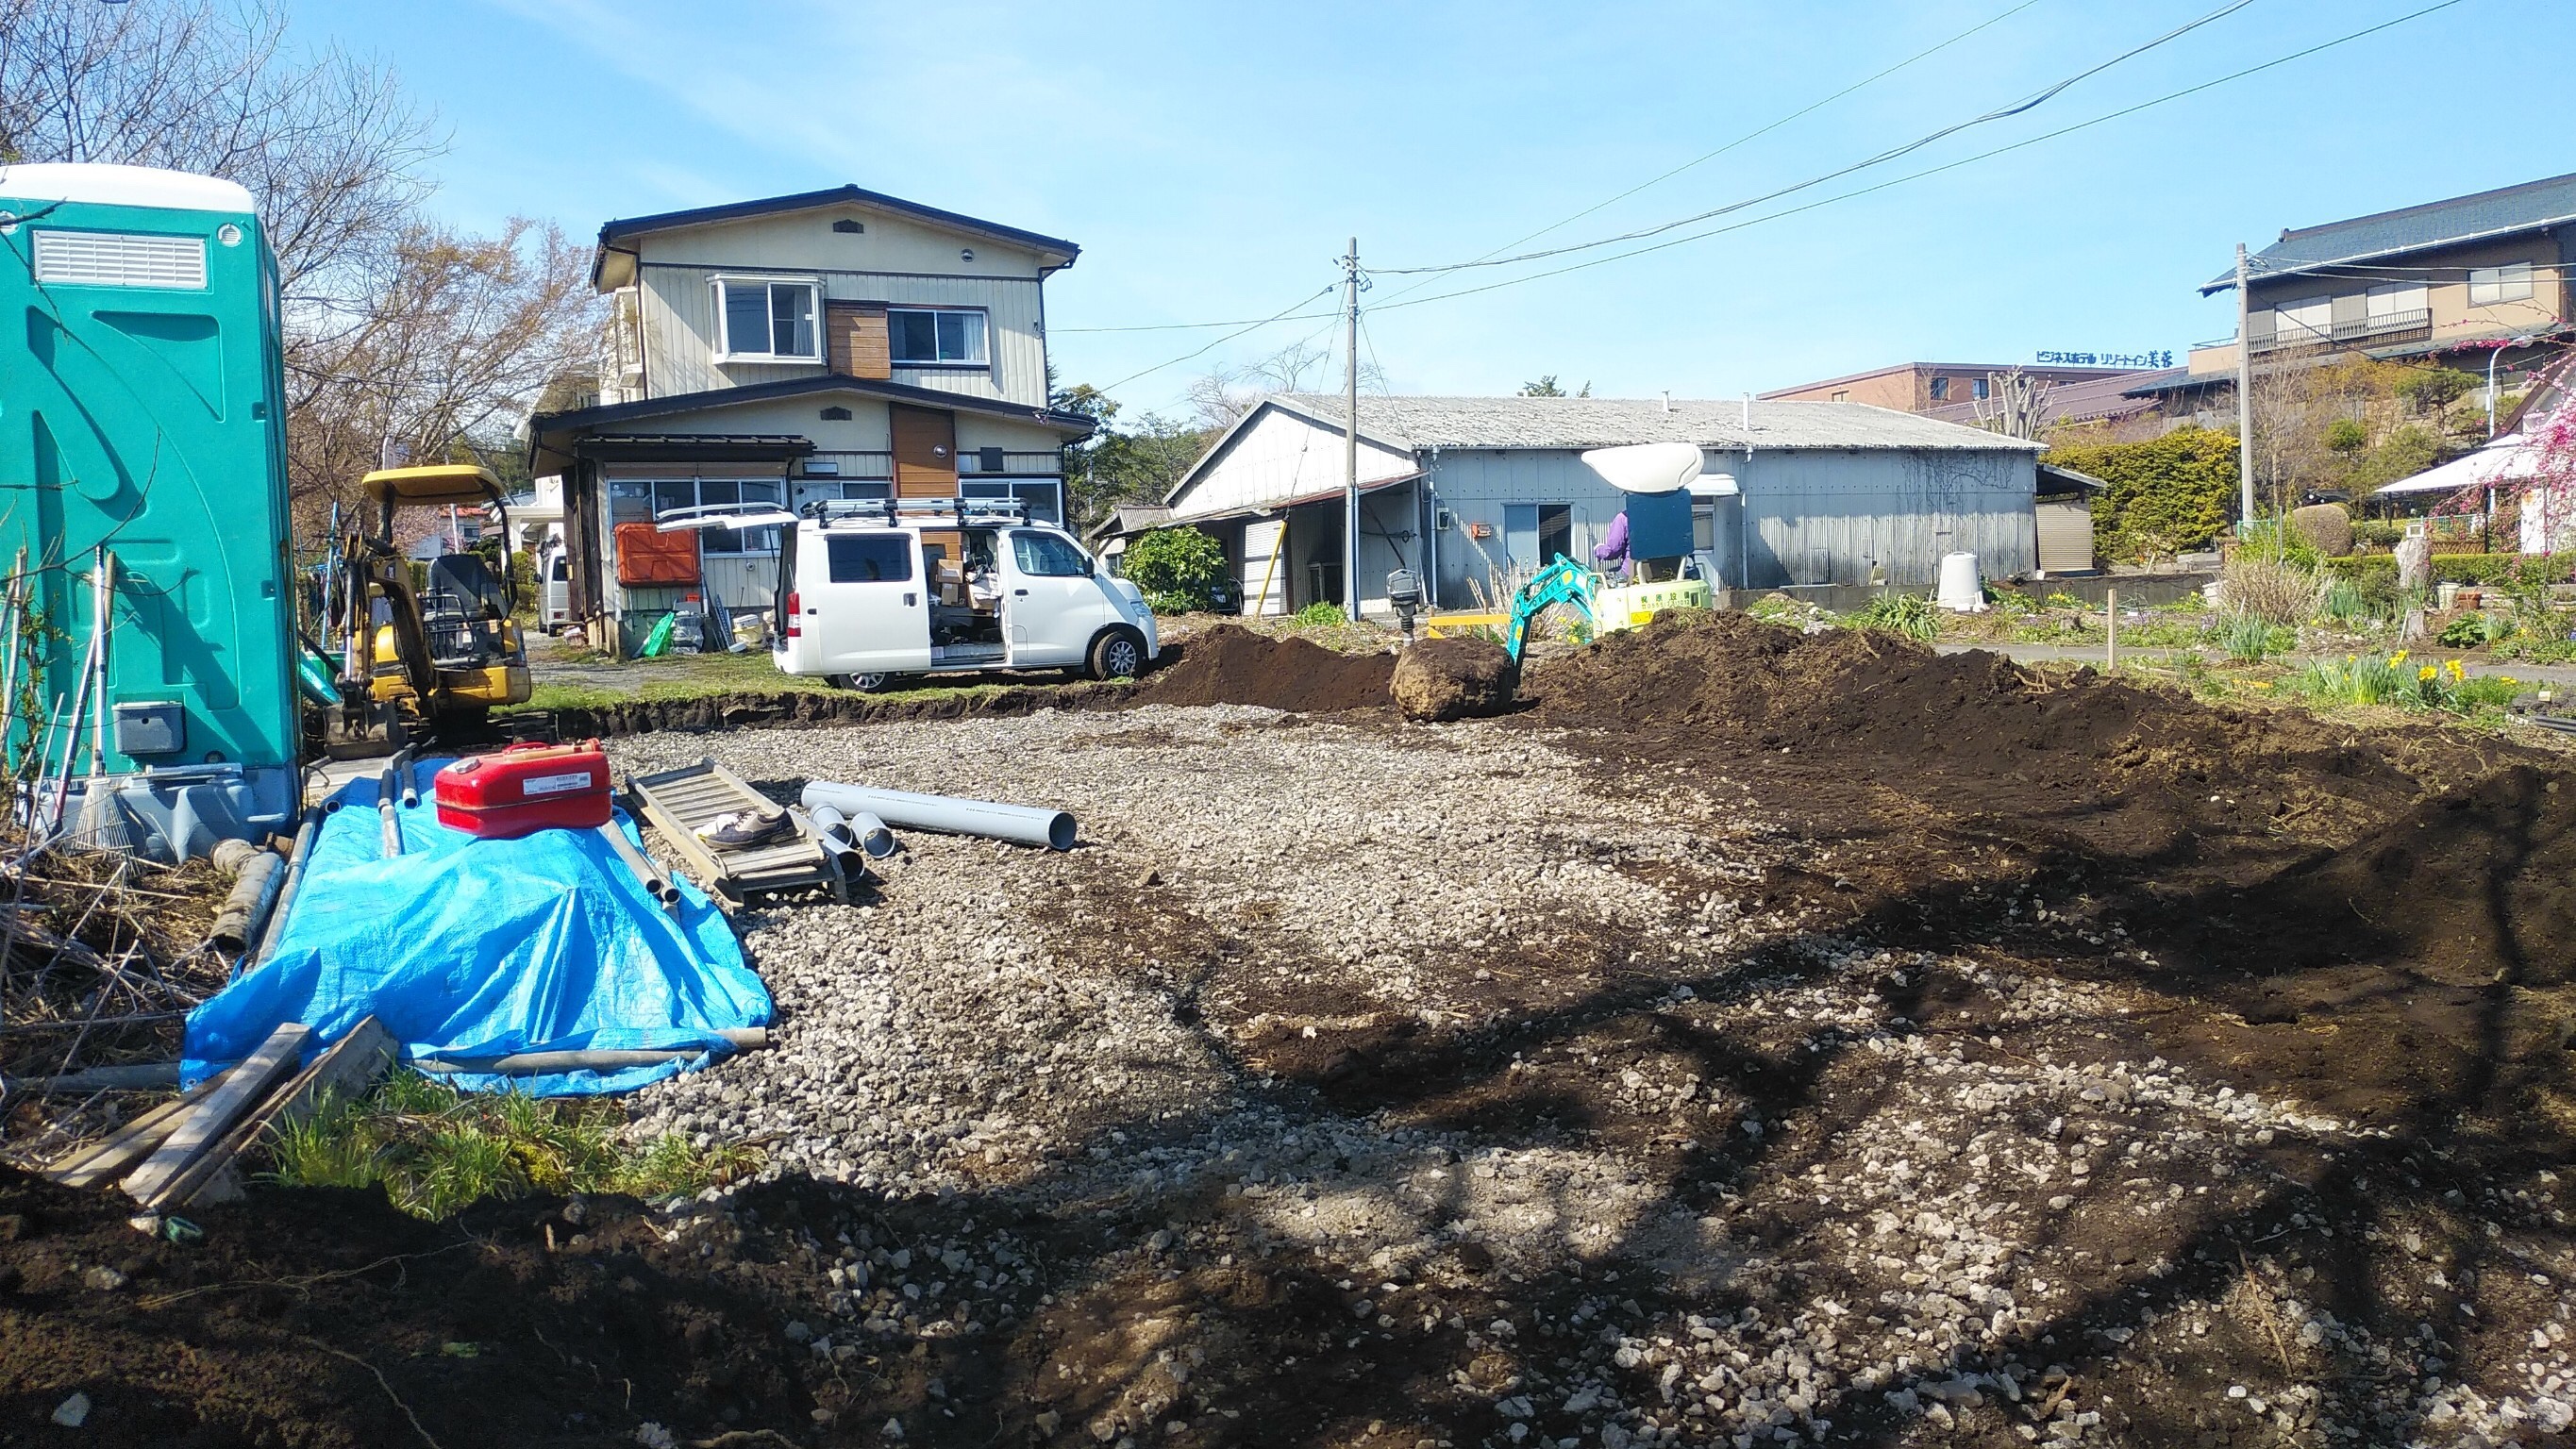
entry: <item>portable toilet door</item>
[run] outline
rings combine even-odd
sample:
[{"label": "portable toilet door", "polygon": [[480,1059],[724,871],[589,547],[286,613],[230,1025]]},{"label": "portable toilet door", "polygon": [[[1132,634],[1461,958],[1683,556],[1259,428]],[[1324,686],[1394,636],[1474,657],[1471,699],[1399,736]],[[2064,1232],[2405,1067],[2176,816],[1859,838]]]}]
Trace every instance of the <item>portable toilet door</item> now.
[{"label": "portable toilet door", "polygon": [[[41,712],[61,713],[75,696],[92,626],[89,577],[102,545],[115,557],[105,685],[96,708],[107,723],[105,761],[153,854],[185,857],[224,835],[255,836],[284,823],[297,803],[300,738],[285,472],[282,365],[276,268],[247,190],[229,181],[145,168],[85,165],[0,166],[0,307],[15,318],[0,360],[0,483],[17,503],[0,515],[0,559],[24,546],[36,569],[34,604],[55,631],[31,675]],[[27,720],[9,738],[13,756],[29,747]]]}]

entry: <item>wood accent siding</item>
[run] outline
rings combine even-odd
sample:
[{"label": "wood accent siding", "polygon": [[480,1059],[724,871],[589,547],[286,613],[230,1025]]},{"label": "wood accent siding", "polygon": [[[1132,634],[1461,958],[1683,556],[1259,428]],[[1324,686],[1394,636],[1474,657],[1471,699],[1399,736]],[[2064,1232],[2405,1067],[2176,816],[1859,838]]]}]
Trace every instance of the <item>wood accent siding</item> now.
[{"label": "wood accent siding", "polygon": [[827,352],[830,369],[839,375],[884,381],[892,376],[890,338],[887,308],[883,303],[830,301],[826,303]]},{"label": "wood accent siding", "polygon": [[889,409],[897,497],[954,497],[957,489],[955,414],[945,411],[892,404]]}]

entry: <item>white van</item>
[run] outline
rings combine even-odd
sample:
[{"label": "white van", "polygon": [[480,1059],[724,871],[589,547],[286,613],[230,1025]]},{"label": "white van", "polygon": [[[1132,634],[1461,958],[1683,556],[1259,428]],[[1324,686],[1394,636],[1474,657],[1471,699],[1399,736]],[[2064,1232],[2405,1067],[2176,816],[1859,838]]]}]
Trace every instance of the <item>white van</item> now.
[{"label": "white van", "polygon": [[542,631],[552,634],[570,622],[568,551],[560,540],[550,539],[538,553],[535,566],[538,577],[539,625]]},{"label": "white van", "polygon": [[1013,502],[962,499],[822,500],[799,514],[719,508],[672,511],[658,523],[663,530],[711,526],[780,527],[779,585],[772,609],[773,660],[783,673],[824,677],[845,687],[876,691],[911,676],[1007,669],[1080,669],[1096,679],[1141,676],[1160,654],[1155,617],[1134,584],[1108,575],[1070,535],[1050,525],[1031,523]]}]

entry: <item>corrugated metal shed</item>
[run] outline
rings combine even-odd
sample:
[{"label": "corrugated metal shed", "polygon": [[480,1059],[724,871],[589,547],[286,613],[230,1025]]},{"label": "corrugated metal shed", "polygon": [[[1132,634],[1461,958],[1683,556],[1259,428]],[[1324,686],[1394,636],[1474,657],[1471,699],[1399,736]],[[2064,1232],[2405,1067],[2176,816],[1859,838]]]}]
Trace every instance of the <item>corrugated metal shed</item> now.
[{"label": "corrugated metal shed", "polygon": [[[1964,426],[1856,403],[1520,397],[1361,397],[1361,436],[1416,450],[1432,448],[1588,448],[1650,442],[1691,442],[1710,448],[1817,448],[2043,452],[2043,446]],[[1338,430],[1347,414],[1343,398],[1309,394],[1280,394],[1267,401]]]},{"label": "corrugated metal shed", "polygon": [[[1975,552],[1989,578],[2026,574],[2036,566],[2035,469],[2040,444],[1857,403],[1757,402],[1735,402],[1543,398],[1365,397],[1360,400],[1364,505],[1359,565],[1364,607],[1372,607],[1389,569],[1427,573],[1442,606],[1470,605],[1559,551],[1586,558],[1623,506],[1623,497],[1580,461],[1586,448],[1684,441],[1702,447],[1706,473],[1733,476],[1739,487],[1698,501],[1695,539],[1729,588],[1882,582],[1928,588],[1944,552]],[[1230,556],[1248,569],[1282,557],[1290,579],[1283,607],[1338,597],[1344,414],[1340,398],[1288,394],[1267,399],[1214,446],[1167,498],[1176,522],[1197,521],[1227,542]]]}]

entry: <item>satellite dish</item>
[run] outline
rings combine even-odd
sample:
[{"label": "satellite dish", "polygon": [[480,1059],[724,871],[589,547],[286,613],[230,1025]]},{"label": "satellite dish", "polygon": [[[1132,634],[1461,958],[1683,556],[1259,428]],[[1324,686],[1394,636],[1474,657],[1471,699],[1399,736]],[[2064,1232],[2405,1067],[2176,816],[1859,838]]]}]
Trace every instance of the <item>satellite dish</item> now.
[{"label": "satellite dish", "polygon": [[1703,456],[1699,445],[1672,441],[1588,450],[1579,455],[1584,464],[1617,489],[1631,494],[1665,494],[1683,489],[1701,475]]}]

